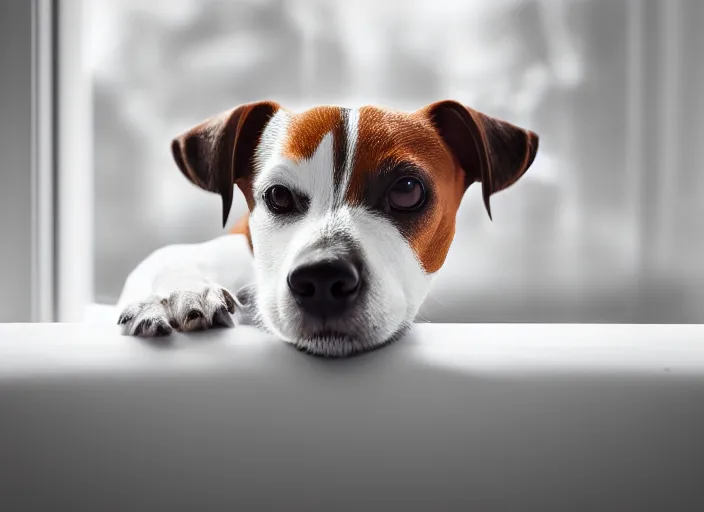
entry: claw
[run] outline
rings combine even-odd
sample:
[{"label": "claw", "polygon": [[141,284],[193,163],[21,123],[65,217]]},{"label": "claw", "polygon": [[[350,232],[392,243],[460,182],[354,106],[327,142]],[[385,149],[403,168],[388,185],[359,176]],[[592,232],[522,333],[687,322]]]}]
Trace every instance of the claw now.
[{"label": "claw", "polygon": [[152,325],[153,324],[153,320],[149,318],[142,320],[138,325],[135,330],[135,334],[139,336],[146,332]]},{"label": "claw", "polygon": [[[215,313],[213,317],[212,322],[214,326],[230,327],[234,327],[234,322],[232,318],[228,307],[220,307]],[[233,310],[234,313],[234,307]]]},{"label": "claw", "polygon": [[117,324],[118,325],[123,325],[127,323],[133,319],[133,315],[124,313],[122,313],[118,319]]},{"label": "claw", "polygon": [[160,323],[157,327],[156,331],[156,335],[159,336],[167,336],[172,333],[172,329],[169,325],[164,323]]},{"label": "claw", "polygon": [[227,310],[230,314],[234,314],[235,312],[235,308],[236,300],[228,290],[224,288],[221,289],[222,293],[225,300],[225,302]]}]

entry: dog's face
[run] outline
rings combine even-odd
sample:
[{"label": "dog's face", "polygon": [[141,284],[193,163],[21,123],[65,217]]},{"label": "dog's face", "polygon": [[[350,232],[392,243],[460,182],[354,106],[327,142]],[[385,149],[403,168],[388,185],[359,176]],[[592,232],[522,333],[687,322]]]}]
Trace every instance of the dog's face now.
[{"label": "dog's face", "polygon": [[408,114],[375,107],[352,109],[330,106],[316,108],[296,114],[268,101],[245,105],[204,122],[173,141],[174,158],[184,174],[201,188],[222,194],[224,223],[229,213],[234,183],[243,191],[250,210],[249,226],[256,269],[256,307],[262,325],[283,339],[303,349],[320,355],[341,356],[378,347],[400,335],[411,325],[425,297],[434,274],[442,267],[454,236],[456,214],[467,187],[480,181],[488,214],[490,195],[511,185],[530,167],[539,146],[536,134],[492,118],[451,101],[443,101]]}]

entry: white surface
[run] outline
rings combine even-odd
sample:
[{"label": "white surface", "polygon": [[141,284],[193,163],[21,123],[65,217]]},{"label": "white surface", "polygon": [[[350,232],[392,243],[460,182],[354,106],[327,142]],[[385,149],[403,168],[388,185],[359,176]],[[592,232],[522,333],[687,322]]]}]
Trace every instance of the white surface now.
[{"label": "white surface", "polygon": [[84,308],[84,315],[82,320],[84,324],[93,325],[102,325],[106,326],[111,325],[115,325],[119,316],[119,311],[117,307],[113,305],[97,304],[93,303]]},{"label": "white surface", "polygon": [[[417,324],[405,339],[384,349],[410,365],[436,364],[446,368],[473,374],[492,373],[517,376],[527,373],[541,375],[584,373],[588,375],[614,374],[664,378],[678,376],[704,377],[704,325],[490,324]],[[0,324],[0,379],[52,374],[80,375],[96,371],[103,375],[127,371],[168,372],[190,369],[205,371],[214,368],[238,368],[242,363],[270,366],[267,356],[288,357],[295,366],[303,355],[280,341],[252,327],[245,326],[186,335],[177,334],[154,343],[121,335],[117,325],[105,326],[104,322],[113,316],[114,308],[105,306],[95,308],[91,321],[104,324]],[[372,360],[382,356],[372,352],[361,357]],[[307,355],[304,361],[318,359]]]},{"label": "white surface", "polygon": [[117,326],[3,324],[0,333],[0,509],[183,510],[388,510],[392,504],[407,510],[602,510],[704,510],[701,476],[704,472],[704,326],[554,325],[419,325],[404,339],[384,349],[347,360],[324,360],[305,355],[251,327],[174,337],[167,347],[121,336]]}]

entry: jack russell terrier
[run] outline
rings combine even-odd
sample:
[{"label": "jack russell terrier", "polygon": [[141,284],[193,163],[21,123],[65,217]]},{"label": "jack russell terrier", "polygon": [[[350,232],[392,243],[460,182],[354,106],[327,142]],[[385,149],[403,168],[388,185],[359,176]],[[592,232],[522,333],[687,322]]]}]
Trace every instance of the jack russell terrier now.
[{"label": "jack russell terrier", "polygon": [[440,101],[409,113],[371,106],[353,109],[325,105],[296,114],[271,101],[244,104],[201,123],[172,141],[172,154],[179,169],[194,185],[222,196],[223,221],[226,225],[236,184],[244,195],[249,212],[229,234],[201,244],[168,246],[154,252],[129,275],[118,304],[119,321],[128,335],[151,337],[251,322],[309,353],[331,357],[342,357],[380,347],[400,337],[411,326],[437,271],[442,267],[455,233],[456,214],[466,189],[475,181],[481,184],[484,204],[491,219],[490,196],[512,185],[530,168],[538,149],[538,135],[452,101]]}]

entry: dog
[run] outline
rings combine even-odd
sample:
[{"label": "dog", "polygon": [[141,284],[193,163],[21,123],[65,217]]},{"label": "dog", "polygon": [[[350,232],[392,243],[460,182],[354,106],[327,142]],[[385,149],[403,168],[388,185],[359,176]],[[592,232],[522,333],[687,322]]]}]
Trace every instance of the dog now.
[{"label": "dog", "polygon": [[153,337],[246,323],[254,324],[306,352],[326,357],[342,357],[378,348],[398,339],[410,328],[436,274],[443,264],[455,234],[457,212],[468,186],[481,184],[484,206],[491,220],[490,196],[512,185],[531,167],[538,150],[538,134],[447,99],[408,113],[370,105],[355,109],[322,105],[297,114],[270,100],[244,104],[206,120],[174,139],[171,147],[176,166],[192,184],[221,196],[223,227],[229,218],[235,184],[244,196],[249,211],[228,234],[200,244],[167,246],[152,253],[128,276],[118,304],[120,324],[128,336]]}]

